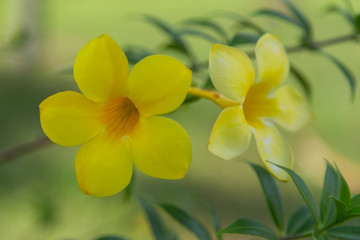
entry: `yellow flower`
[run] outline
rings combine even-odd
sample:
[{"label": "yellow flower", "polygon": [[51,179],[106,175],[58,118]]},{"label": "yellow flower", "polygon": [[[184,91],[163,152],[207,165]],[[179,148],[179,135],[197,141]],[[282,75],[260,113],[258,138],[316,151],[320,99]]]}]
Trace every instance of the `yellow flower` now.
[{"label": "yellow flower", "polygon": [[117,193],[126,187],[131,179],[133,168],[133,163],[144,173],[154,177],[168,179],[176,179],[183,178],[189,167],[192,153],[190,140],[185,130],[174,120],[156,115],[164,114],[172,111],[179,107],[185,98],[191,83],[191,71],[179,61],[169,56],[155,55],[145,58],[135,65],[130,73],[127,58],[121,49],[112,38],[105,34],[94,39],[82,48],[76,59],[74,67],[74,78],[81,91],[84,95],[71,91],[61,92],[51,96],[40,104],[40,116],[42,128],[47,136],[55,143],[65,146],[74,146],[82,144],[76,155],[75,166],[78,183],[82,191],[86,194],[94,196],[109,196]]},{"label": "yellow flower", "polygon": [[279,87],[287,78],[289,71],[289,62],[284,48],[277,38],[270,34],[265,34],[258,41],[255,49],[258,71],[257,81],[254,80],[254,69],[248,56],[240,50],[220,44],[215,44],[210,52],[209,65],[210,77],[216,89],[230,99],[216,121],[209,140],[208,149],[214,154],[224,159],[229,160],[241,154],[248,148],[252,133],[255,138],[260,157],[269,171],[280,180],[287,181],[289,176],[282,170],[269,162],[275,163],[289,168],[293,167],[293,153],[287,141],[283,138],[274,125],[275,123],[288,130],[295,131],[312,121],[313,116],[304,98],[291,86],[285,86]]}]

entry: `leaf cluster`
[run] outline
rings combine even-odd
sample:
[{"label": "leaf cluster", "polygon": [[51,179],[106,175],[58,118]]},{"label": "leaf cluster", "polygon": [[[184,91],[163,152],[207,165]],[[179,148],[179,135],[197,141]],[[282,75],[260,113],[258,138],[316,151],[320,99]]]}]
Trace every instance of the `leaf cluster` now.
[{"label": "leaf cluster", "polygon": [[347,220],[360,216],[360,194],[351,197],[348,185],[338,168],[335,168],[326,160],[326,170],[320,203],[317,205],[312,194],[302,178],[292,170],[281,166],[277,166],[284,170],[289,174],[305,203],[305,205],[299,207],[291,216],[285,224],[285,221],[281,196],[274,177],[263,167],[255,164],[250,164],[256,173],[262,187],[270,214],[276,227],[276,231],[254,219],[246,218],[240,218],[236,220],[228,226],[222,229],[218,218],[214,210],[210,207],[208,207],[210,215],[213,220],[212,234],[202,223],[189,213],[178,207],[172,204],[164,203],[154,205],[141,198],[140,202],[149,221],[155,240],[172,240],[179,239],[175,233],[167,227],[161,217],[160,211],[169,215],[176,221],[200,240],[222,239],[222,235],[227,234],[251,235],[270,240],[284,240],[312,238],[316,240],[334,240],[338,239],[349,240],[360,239],[360,226],[342,225]]}]

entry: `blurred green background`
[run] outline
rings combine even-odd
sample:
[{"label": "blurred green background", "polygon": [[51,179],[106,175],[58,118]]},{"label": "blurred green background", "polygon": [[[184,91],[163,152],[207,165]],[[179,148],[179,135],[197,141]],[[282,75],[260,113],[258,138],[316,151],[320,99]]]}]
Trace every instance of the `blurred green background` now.
[{"label": "blurred green background", "polygon": [[[58,74],[59,70],[71,67],[79,50],[90,40],[104,33],[113,37],[120,47],[141,46],[154,52],[172,55],[186,62],[179,54],[159,47],[169,39],[152,26],[138,19],[140,14],[151,14],[175,25],[188,18],[212,16],[218,10],[230,10],[245,16],[260,8],[269,8],[287,11],[280,0],[237,1],[189,0],[178,1],[148,0],[119,1],[115,0],[0,0],[0,149],[4,150],[20,143],[29,142],[43,134],[40,126],[38,104],[47,97],[59,91],[78,89],[70,74]],[[83,195],[77,185],[74,167],[74,161],[77,148],[67,148],[51,144],[43,148],[0,165],[0,239],[92,239],[100,235],[117,234],[134,239],[152,239],[150,229],[143,212],[136,201],[124,202],[123,192],[112,197],[98,198]],[[225,226],[240,217],[253,217],[264,223],[272,224],[260,186],[254,173],[245,160],[260,163],[254,142],[243,156],[232,161],[225,161],[210,154],[205,147],[213,125],[221,109],[207,100],[201,100],[196,103],[185,105],[169,116],[177,120],[189,133],[193,146],[193,160],[189,172],[183,180],[171,181],[156,179],[137,172],[135,193],[153,202],[168,202],[180,206],[209,226],[211,221],[204,207],[196,198],[204,199],[214,207]],[[360,193],[360,131],[359,90],[353,103],[350,99],[350,90],[343,75],[331,62],[312,53],[301,51],[290,55],[290,59],[308,76],[313,94],[310,102],[317,119],[308,127],[296,133],[284,133],[294,149],[296,161],[295,170],[306,180],[315,196],[319,197],[325,165],[323,157],[336,162],[348,181],[352,192]],[[342,18],[335,14],[326,14],[326,8],[332,3],[344,7],[344,1],[303,0],[295,2],[312,21],[316,39],[320,40],[351,33],[352,29]],[[357,79],[360,79],[360,45],[353,42],[348,42],[325,48],[352,69]],[[300,36],[300,31],[286,23],[264,17],[257,17],[253,20],[268,31],[278,35],[285,45],[294,45]],[[286,216],[290,215],[303,202],[292,183],[279,183],[284,200]],[[197,58],[206,62],[211,44],[200,39],[188,37],[188,41]],[[176,222],[164,215],[166,222],[185,239],[196,239]],[[228,20],[218,20],[230,34],[240,30]],[[302,91],[297,81],[290,77],[288,81]],[[242,237],[229,235],[223,239],[247,239]],[[355,9],[360,10],[360,1],[353,1]],[[245,49],[253,49],[254,45],[247,45]]]}]

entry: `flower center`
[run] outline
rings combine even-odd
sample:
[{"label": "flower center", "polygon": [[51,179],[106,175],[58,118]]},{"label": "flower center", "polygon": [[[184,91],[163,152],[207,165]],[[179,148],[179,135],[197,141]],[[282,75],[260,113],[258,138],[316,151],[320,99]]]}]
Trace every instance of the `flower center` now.
[{"label": "flower center", "polygon": [[135,129],[138,124],[140,117],[139,111],[131,100],[127,98],[118,98],[120,99],[115,99],[108,102],[104,107],[103,114],[104,112],[103,119],[104,123],[106,126],[106,132],[117,137],[121,137],[129,134]]},{"label": "flower center", "polygon": [[243,108],[246,120],[251,125],[255,125],[259,122],[261,118],[268,117],[276,116],[279,112],[277,101],[275,98],[269,98],[269,92],[259,84],[254,84],[249,90],[246,96],[245,100],[243,104]]}]

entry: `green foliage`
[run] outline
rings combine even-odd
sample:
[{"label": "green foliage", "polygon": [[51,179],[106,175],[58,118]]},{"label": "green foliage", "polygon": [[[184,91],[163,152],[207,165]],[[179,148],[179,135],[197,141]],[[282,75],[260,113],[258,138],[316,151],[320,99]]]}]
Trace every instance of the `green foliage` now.
[{"label": "green foliage", "polygon": [[185,227],[192,232],[201,240],[211,240],[210,235],[206,228],[197,220],[193,217],[181,209],[173,205],[164,203],[158,205],[162,208],[171,216],[177,221]]},{"label": "green foliage", "polygon": [[312,93],[310,84],[306,77],[299,69],[294,66],[294,64],[291,64],[290,67],[290,72],[296,79],[302,87],[303,88],[305,93],[308,98],[311,98]]},{"label": "green foliage", "polygon": [[337,178],[337,173],[333,167],[332,167],[328,161],[326,161],[326,170],[323,187],[320,205],[321,221],[324,224],[328,224],[334,221],[335,219],[335,204],[330,197],[335,197],[336,199],[339,195],[339,188]]},{"label": "green foliage", "polygon": [[182,22],[183,25],[190,26],[196,26],[206,28],[213,31],[213,32],[217,34],[220,40],[226,42],[227,40],[227,34],[223,27],[221,25],[210,19],[200,18],[191,18],[193,19],[188,19]]},{"label": "green foliage", "polygon": [[159,214],[152,204],[148,203],[147,201],[143,199],[139,199],[139,201],[145,212],[149,223],[151,227],[151,229],[156,240],[175,240],[177,239],[176,235],[165,226]]},{"label": "green foliage", "polygon": [[252,34],[246,33],[239,33],[235,34],[228,44],[230,46],[237,46],[245,44],[255,44],[258,40],[259,39],[259,35]]},{"label": "green foliage", "polygon": [[322,56],[326,57],[328,59],[337,66],[342,73],[346,78],[350,87],[351,93],[351,99],[353,99],[354,101],[356,89],[356,81],[354,75],[348,67],[336,58],[330,54],[325,52],[322,52]]},{"label": "green foliage", "polygon": [[130,239],[118,236],[102,236],[104,237],[100,237],[93,240],[128,240]]},{"label": "green foliage", "polygon": [[160,19],[153,16],[145,15],[147,16],[143,16],[144,20],[152,25],[156,27],[164,33],[170,38],[170,42],[165,45],[166,48],[170,48],[176,50],[185,54],[193,62],[195,61],[191,51],[189,49],[187,44],[183,38],[182,37],[178,30],[177,30],[164,21],[160,20]]},{"label": "green foliage", "polygon": [[336,239],[347,240],[356,240],[360,239],[360,226],[337,226],[339,227],[334,227],[326,231],[325,235]]},{"label": "green foliage", "polygon": [[267,227],[264,225],[254,220],[246,218],[240,218],[234,222],[226,228],[220,231],[218,234],[229,233],[233,233],[240,234],[257,236],[265,238],[271,240],[276,240],[277,238],[276,234]]},{"label": "green foliage", "polygon": [[310,231],[314,228],[314,221],[310,212],[307,206],[303,206],[299,208],[291,215],[291,216],[288,222],[286,233],[287,236],[292,236],[306,233]]},{"label": "green foliage", "polygon": [[259,166],[254,164],[251,164],[251,165],[255,171],[260,181],[267,203],[269,210],[274,221],[279,230],[282,230],[284,227],[284,221],[281,197],[279,191],[272,175],[262,167]]},{"label": "green foliage", "polygon": [[318,209],[316,204],[311,193],[305,183],[299,175],[298,175],[292,170],[288,168],[279,165],[273,164],[279,167],[288,173],[292,179],[296,186],[299,192],[304,200],[310,211],[315,223],[315,226],[319,226],[318,225],[320,221],[320,217]]}]

